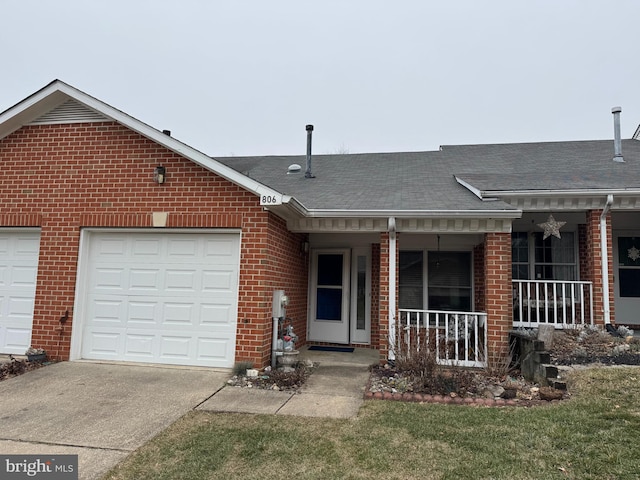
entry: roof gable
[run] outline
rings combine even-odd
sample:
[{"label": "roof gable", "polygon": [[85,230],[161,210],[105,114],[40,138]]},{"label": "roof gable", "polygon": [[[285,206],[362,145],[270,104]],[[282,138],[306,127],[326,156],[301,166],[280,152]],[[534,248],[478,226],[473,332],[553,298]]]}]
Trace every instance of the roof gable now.
[{"label": "roof gable", "polygon": [[68,123],[106,121],[115,121],[155,142],[259,196],[268,196],[280,198],[284,202],[289,200],[273,189],[234,170],[199,151],[107,104],[59,80],[55,80],[43,88],[0,114],[0,140],[25,125],[34,124]]},{"label": "roof gable", "polygon": [[30,122],[29,125],[63,124],[64,123],[85,123],[110,121],[110,119],[101,113],[91,109],[79,102],[73,99],[68,100]]}]

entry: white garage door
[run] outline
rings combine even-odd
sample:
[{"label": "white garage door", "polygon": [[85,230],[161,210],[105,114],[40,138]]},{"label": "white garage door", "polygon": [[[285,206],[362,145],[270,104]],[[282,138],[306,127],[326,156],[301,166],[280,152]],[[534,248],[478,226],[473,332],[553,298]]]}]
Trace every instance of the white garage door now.
[{"label": "white garage door", "polygon": [[40,233],[32,231],[0,231],[0,353],[9,354],[24,354],[31,342],[31,338],[37,273]]},{"label": "white garage door", "polygon": [[221,367],[232,367],[234,360],[237,317],[238,280],[240,236],[236,233],[169,233],[93,232],[88,237],[87,273],[86,290],[83,308],[82,358],[91,359]]}]

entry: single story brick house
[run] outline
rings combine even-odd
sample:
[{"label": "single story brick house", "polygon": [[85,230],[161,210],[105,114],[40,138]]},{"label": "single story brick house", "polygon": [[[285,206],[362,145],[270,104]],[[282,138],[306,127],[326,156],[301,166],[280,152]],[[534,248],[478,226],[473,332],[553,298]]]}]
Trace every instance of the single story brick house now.
[{"label": "single story brick house", "polygon": [[506,349],[510,329],[552,323],[559,329],[582,324],[640,324],[640,210],[640,143],[637,137],[627,140],[452,146],[425,152],[213,158],[57,79],[0,115],[0,353],[22,354],[28,345],[44,348],[54,358],[228,367],[244,359],[263,367],[272,361],[274,290],[284,290],[289,300],[285,315],[299,337],[298,344],[349,345],[377,349],[384,360],[412,342],[429,341],[437,349],[439,362],[479,366]]}]

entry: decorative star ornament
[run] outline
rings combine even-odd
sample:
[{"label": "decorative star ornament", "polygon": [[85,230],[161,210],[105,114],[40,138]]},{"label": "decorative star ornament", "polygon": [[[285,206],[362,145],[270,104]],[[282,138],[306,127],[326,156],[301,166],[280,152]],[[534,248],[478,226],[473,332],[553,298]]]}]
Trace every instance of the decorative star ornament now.
[{"label": "decorative star ornament", "polygon": [[543,240],[547,239],[551,234],[559,239],[561,238],[560,232],[560,228],[564,226],[566,223],[565,221],[559,222],[554,219],[553,215],[550,215],[545,223],[538,224],[538,227],[544,229]]},{"label": "decorative star ornament", "polygon": [[633,248],[628,249],[628,258],[635,262],[636,261],[640,258],[640,250],[639,250],[634,246],[631,247]]}]

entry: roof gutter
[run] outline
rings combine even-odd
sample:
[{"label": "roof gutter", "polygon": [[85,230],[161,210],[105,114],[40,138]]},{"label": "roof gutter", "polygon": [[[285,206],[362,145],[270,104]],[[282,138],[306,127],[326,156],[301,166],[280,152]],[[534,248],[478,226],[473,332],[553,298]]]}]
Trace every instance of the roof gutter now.
[{"label": "roof gutter", "polygon": [[613,194],[608,194],[605,205],[600,216],[600,235],[602,267],[603,302],[604,306],[604,310],[603,312],[605,325],[610,324],[611,323],[610,310],[609,285],[608,247],[607,236],[607,223],[606,218],[613,202]]}]

